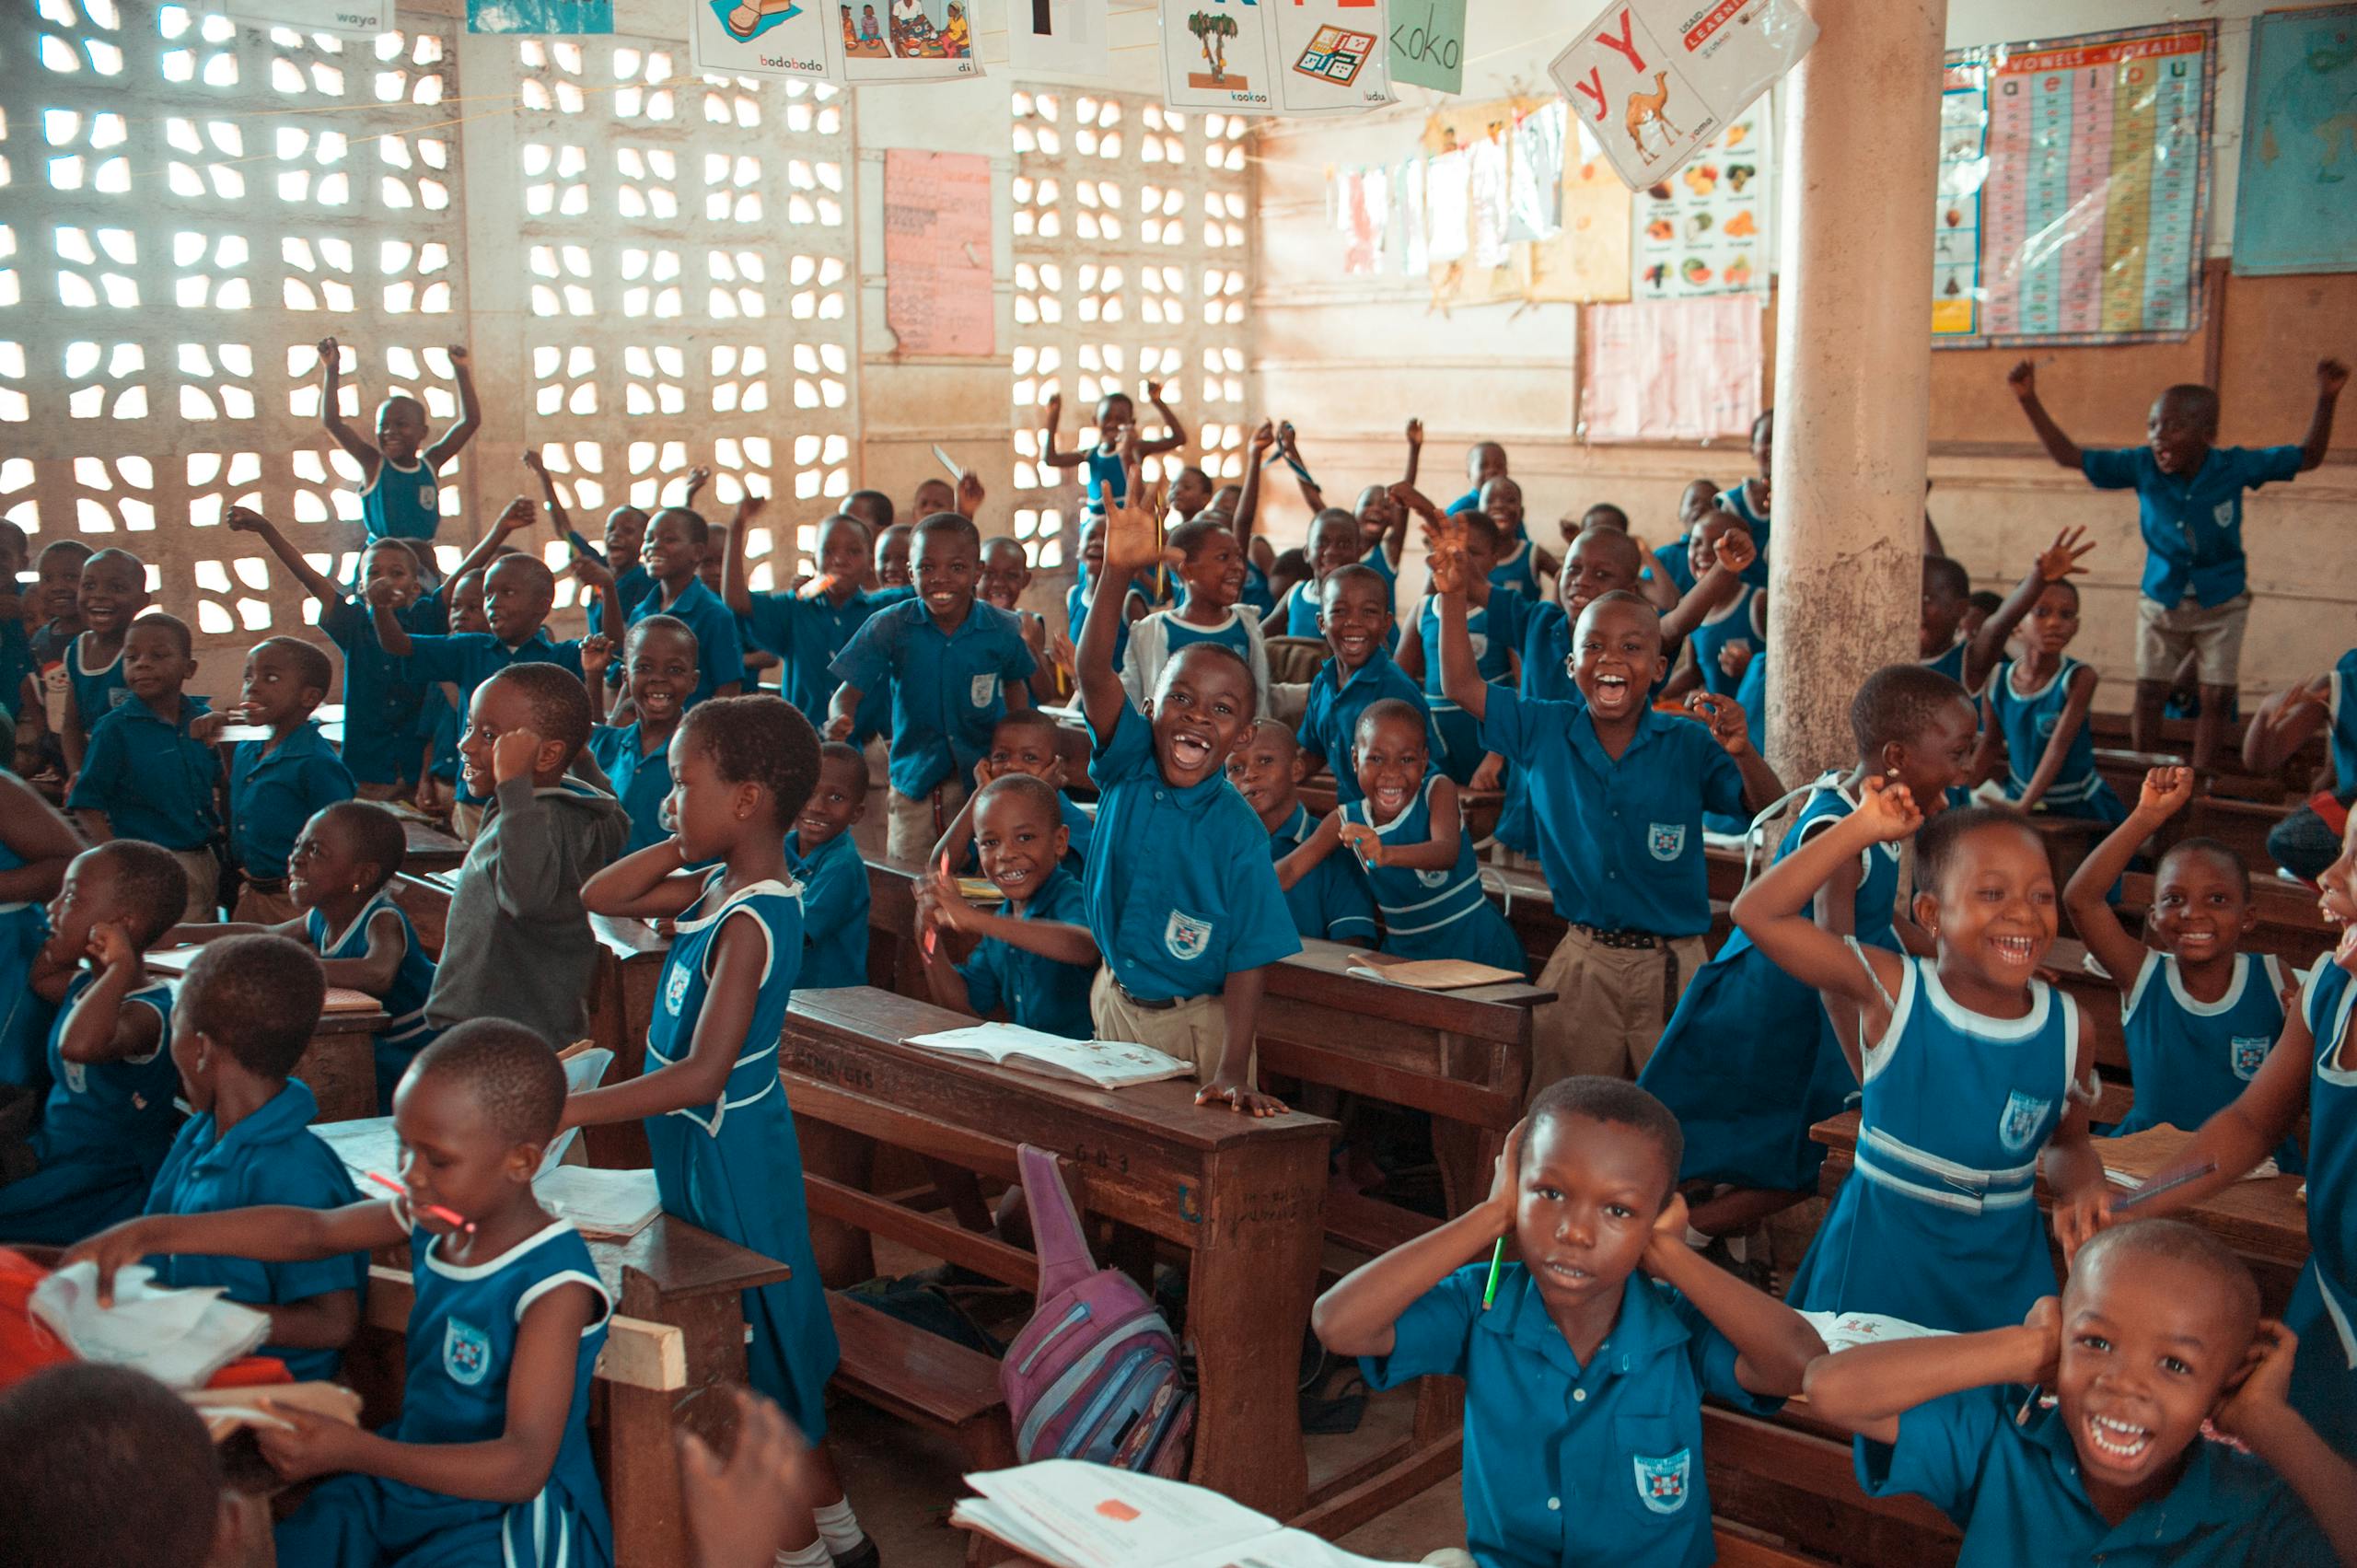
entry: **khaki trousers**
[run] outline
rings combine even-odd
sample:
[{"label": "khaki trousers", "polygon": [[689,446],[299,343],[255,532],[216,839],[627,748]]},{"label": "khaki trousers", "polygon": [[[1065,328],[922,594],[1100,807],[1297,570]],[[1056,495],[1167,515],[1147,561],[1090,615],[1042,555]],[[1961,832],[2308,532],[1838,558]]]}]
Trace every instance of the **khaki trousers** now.
[{"label": "khaki trousers", "polygon": [[1654,948],[1610,948],[1576,927],[1567,932],[1537,981],[1559,998],[1534,1012],[1530,1098],[1560,1078],[1581,1074],[1632,1080],[1645,1064],[1681,993],[1709,956],[1700,936],[1667,938]]},{"label": "khaki trousers", "polygon": [[180,919],[182,923],[214,923],[219,921],[218,903],[220,864],[214,851],[208,847],[194,850],[170,852],[182,867],[188,880],[187,896]]},{"label": "khaki trousers", "polygon": [[[1189,998],[1166,1010],[1140,1007],[1122,995],[1114,983],[1109,969],[1100,969],[1091,988],[1091,1010],[1096,1034],[1098,1039],[1137,1043],[1192,1064],[1199,1086],[1215,1078],[1225,1046],[1225,1023],[1222,995],[1213,994]],[[1257,1087],[1257,1052],[1248,1063],[1247,1082]]]},{"label": "khaki trousers", "polygon": [[888,790],[887,854],[892,859],[921,865],[927,861],[935,845],[964,804],[970,790],[955,780],[946,780],[924,796],[911,797],[896,790]]},{"label": "khaki trousers", "polygon": [[242,885],[232,915],[233,922],[241,923],[283,924],[298,917],[302,912],[286,891],[263,892],[250,885]]}]

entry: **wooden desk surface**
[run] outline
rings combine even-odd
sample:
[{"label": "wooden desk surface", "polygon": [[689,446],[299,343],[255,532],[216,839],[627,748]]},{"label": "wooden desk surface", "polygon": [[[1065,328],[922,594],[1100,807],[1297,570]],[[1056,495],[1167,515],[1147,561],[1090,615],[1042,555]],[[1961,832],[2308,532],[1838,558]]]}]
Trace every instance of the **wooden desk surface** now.
[{"label": "wooden desk surface", "polygon": [[463,861],[469,847],[463,841],[432,824],[403,815],[400,818],[404,830],[404,870],[415,874],[455,869]]}]

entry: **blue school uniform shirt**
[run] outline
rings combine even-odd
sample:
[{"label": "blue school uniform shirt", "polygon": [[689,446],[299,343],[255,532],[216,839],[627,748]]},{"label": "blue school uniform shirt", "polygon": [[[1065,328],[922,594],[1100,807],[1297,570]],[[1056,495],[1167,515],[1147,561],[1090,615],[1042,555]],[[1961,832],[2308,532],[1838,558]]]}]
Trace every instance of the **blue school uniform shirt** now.
[{"label": "blue school uniform shirt", "polygon": [[1028,680],[1037,668],[1016,615],[975,599],[956,629],[943,632],[923,602],[913,598],[887,607],[870,617],[830,668],[839,680],[866,694],[889,679],[893,693],[889,779],[892,789],[910,798],[923,797],[945,781],[967,782],[976,762],[988,752],[992,732],[1005,712],[1004,683]]},{"label": "blue school uniform shirt", "polygon": [[[2165,1123],[2190,1132],[2237,1098],[2273,1049],[2285,1021],[2282,993],[2287,981],[2280,960],[2272,954],[2238,953],[2226,992],[2216,1003],[2200,1003],[2186,991],[2176,957],[2149,950],[2120,1005],[2134,1100],[2129,1113],[2113,1131],[2119,1136]],[[2275,1153],[2280,1167],[2295,1173],[2301,1167],[2297,1142],[2288,1138]]]},{"label": "blue school uniform shirt", "polygon": [[174,851],[193,851],[209,845],[221,830],[215,794],[221,763],[214,748],[189,734],[191,722],[210,711],[204,700],[182,695],[176,721],[163,721],[144,702],[129,701],[105,715],[89,732],[82,769],[65,803],[68,810],[91,809],[104,812],[113,837],[144,840]]},{"label": "blue school uniform shirt", "polygon": [[[154,1215],[206,1214],[257,1205],[283,1205],[326,1211],[358,1202],[360,1197],[338,1156],[308,1129],[319,1111],[316,1098],[299,1079],[288,1079],[271,1098],[223,1133],[211,1111],[193,1117],[180,1130],[156,1179],[144,1212]],[[369,1259],[364,1250],[326,1260],[268,1263],[225,1256],[177,1255],[149,1259],[160,1285],[180,1288],[221,1286],[228,1300],[251,1307],[288,1306],[338,1291],[364,1291]],[[265,1342],[257,1353],[280,1358],[296,1381],[330,1379],[335,1375],[340,1350],[280,1347]]]},{"label": "blue school uniform shirt", "polygon": [[[475,690],[512,664],[547,663],[556,666],[581,679],[580,640],[556,641],[543,624],[521,644],[511,648],[492,633],[467,633],[413,638],[407,663],[412,676],[422,681],[449,681],[459,689],[454,714],[451,755],[455,761],[455,736],[463,730]],[[460,784],[459,796],[465,803],[480,805],[489,797],[470,796]]]},{"label": "blue school uniform shirt", "polygon": [[798,831],[787,833],[784,843],[788,866],[800,885],[805,949],[800,967],[800,986],[813,988],[865,985],[868,976],[870,889],[865,865],[849,830],[842,832],[806,855],[800,849]]},{"label": "blue school uniform shirt", "polygon": [[1109,735],[1096,736],[1089,772],[1100,790],[1097,833],[1084,882],[1088,926],[1118,983],[1134,997],[1153,1002],[1220,993],[1228,974],[1261,967],[1301,950],[1258,815],[1222,774],[1180,789],[1163,778],[1147,717],[1125,702]]},{"label": "blue school uniform shirt", "polygon": [[1487,576],[1493,590],[1502,590],[1518,595],[1534,603],[1543,598],[1544,593],[1537,569],[1535,546],[1526,538],[1521,538],[1511,552],[1494,563]]},{"label": "blue school uniform shirt", "polygon": [[1265,621],[1272,615],[1276,601],[1266,573],[1256,563],[1251,561],[1248,552],[1246,563],[1246,578],[1239,601],[1254,610]]},{"label": "blue school uniform shirt", "polygon": [[439,524],[438,479],[435,469],[422,457],[414,466],[404,469],[388,459],[380,459],[375,475],[360,492],[365,535],[368,540],[389,538],[427,542],[435,539]]},{"label": "blue school uniform shirt", "polygon": [[[775,655],[781,659],[780,693],[817,725],[824,724],[834,691],[840,683],[828,667],[879,605],[877,597],[856,589],[840,603],[826,594],[805,599],[791,593],[752,592],[745,625],[749,645]],[[864,693],[863,716],[873,700],[888,705],[888,692]]]},{"label": "blue school uniform shirt", "polygon": [[[968,963],[957,966],[974,1012],[984,1016],[1003,1007],[1016,1025],[1078,1040],[1095,1038],[1089,995],[1098,965],[1065,963],[990,936],[980,941]],[[1054,868],[1020,910],[1010,900],[1003,902],[996,912],[1008,918],[1087,925],[1086,900],[1080,880],[1061,865]]]},{"label": "blue school uniform shirt", "polygon": [[744,663],[736,618],[724,600],[699,579],[691,578],[674,601],[665,605],[659,585],[627,613],[627,624],[633,626],[653,614],[668,615],[686,622],[696,637],[698,648],[698,681],[683,707],[690,708],[712,696],[718,686],[744,680]]},{"label": "blue school uniform shirt", "polygon": [[[337,647],[343,660],[343,703],[345,716],[343,756],[354,779],[362,784],[415,785],[422,755],[416,733],[428,683],[412,676],[405,660],[386,653],[377,638],[369,607],[355,598],[340,598],[321,603],[319,629]],[[412,637],[447,634],[448,620],[444,594],[439,590],[418,598],[394,617]]]},{"label": "blue school uniform shirt", "polygon": [[[2005,786],[2007,796],[2017,801],[2022,796],[2069,702],[2069,687],[2082,662],[2064,655],[2055,673],[2041,686],[2024,693],[2017,685],[2018,661],[2002,663],[1988,684],[1987,698],[2006,745],[2008,776]],[[2062,763],[2039,803],[2068,815],[2090,815],[2084,808],[2107,789],[2095,764],[2092,725],[2083,722],[2069,746]]]},{"label": "blue school uniform shirt", "polygon": [[378,999],[389,1023],[372,1040],[378,1104],[381,1112],[389,1112],[392,1090],[412,1059],[438,1032],[425,1020],[424,1012],[435,969],[405,913],[385,890],[377,890],[349,926],[341,932],[330,930],[326,916],[316,908],[306,912],[306,939],[323,960],[358,959],[367,956],[370,927],[380,913],[390,913],[399,923],[403,948],[390,984]]},{"label": "blue school uniform shirt", "polygon": [[12,720],[17,717],[25,681],[36,669],[29,638],[22,620],[11,618],[0,621],[0,709]]},{"label": "blue school uniform shirt", "polygon": [[2025,1563],[2142,1568],[2329,1568],[2335,1558],[2319,1527],[2291,1488],[2265,1462],[2196,1436],[2189,1446],[2187,1469],[2166,1493],[2142,1504],[2115,1527],[2097,1512],[2086,1495],[2071,1432],[2061,1409],[2032,1409],[2026,1421],[2014,1420],[2036,1392],[2025,1387],[1991,1386],[1948,1394],[1904,1412],[1895,1445],[1855,1440],[1856,1477],[1868,1496],[1914,1494],[1927,1500],[1965,1531],[1956,1568],[2014,1568]]},{"label": "blue school uniform shirt", "polygon": [[1676,586],[1681,597],[1693,588],[1698,580],[1691,568],[1691,534],[1683,534],[1674,540],[1652,551],[1654,571]]},{"label": "blue school uniform shirt", "polygon": [[[1419,608],[1419,627],[1424,661],[1423,693],[1444,749],[1435,758],[1454,783],[1466,784],[1481,761],[1477,722],[1446,695],[1439,657],[1440,621],[1436,599],[1428,595]],[[1484,681],[1496,685],[1512,683],[1515,660],[1522,647],[1527,621],[1538,608],[1520,594],[1497,592],[1493,587],[1487,604],[1468,608],[1466,623],[1478,673]]]},{"label": "blue school uniform shirt", "polygon": [[1758,552],[1756,561],[1740,575],[1747,585],[1764,590],[1768,586],[1770,516],[1756,509],[1749,499],[1748,482],[1740,482],[1715,497],[1715,505],[1738,517],[1751,534]]},{"label": "blue school uniform shirt", "polygon": [[[1081,638],[1087,609],[1092,598],[1095,586],[1085,565],[1072,588],[1068,590],[1065,602],[1068,635],[1076,647]],[[1125,612],[1118,621],[1110,666],[1117,671],[1123,668],[1132,623]]]},{"label": "blue school uniform shirt", "polygon": [[[1386,865],[1363,865],[1365,880],[1384,918],[1383,951],[1411,958],[1449,958],[1469,960],[1524,973],[1527,960],[1518,936],[1485,894],[1469,835],[1461,832],[1455,865],[1440,870],[1418,870]],[[1339,807],[1345,821],[1374,827],[1384,843],[1402,845],[1428,843],[1434,836],[1434,792],[1440,775],[1428,774],[1418,796],[1390,822],[1375,823],[1370,802],[1364,799]]]},{"label": "blue school uniform shirt", "polygon": [[2140,587],[2144,597],[2172,609],[2190,595],[2202,609],[2222,605],[2247,589],[2242,533],[2244,492],[2271,482],[2291,482],[2301,470],[2304,448],[2289,445],[2261,448],[2211,447],[2195,474],[2180,478],[2162,474],[2149,447],[2083,450],[2081,470],[2089,482],[2099,489],[2133,489],[2138,495],[2140,530],[2149,552]]},{"label": "blue school uniform shirt", "polygon": [[629,814],[632,829],[622,853],[629,854],[668,840],[671,833],[661,824],[661,808],[672,787],[668,742],[648,751],[644,746],[640,725],[622,726],[598,726],[592,730],[586,748]]},{"label": "blue school uniform shirt", "polygon": [[122,648],[119,645],[113,659],[94,669],[87,663],[91,633],[86,631],[75,636],[67,648],[64,668],[75,711],[86,737],[109,712],[130,699],[122,671]]},{"label": "blue school uniform shirt", "polygon": [[1358,720],[1366,708],[1380,700],[1400,699],[1424,715],[1427,745],[1432,758],[1445,756],[1446,745],[1433,721],[1422,690],[1392,659],[1388,652],[1378,648],[1356,669],[1344,678],[1329,656],[1312,681],[1299,733],[1303,748],[1321,753],[1335,781],[1338,804],[1349,804],[1363,797],[1353,761]]},{"label": "blue school uniform shirt", "polygon": [[1537,850],[1558,912],[1571,923],[1669,936],[1701,935],[1710,928],[1710,907],[1701,840],[1703,812],[1740,813],[1745,803],[1742,770],[1701,723],[1642,708],[1631,740],[1617,762],[1603,749],[1585,705],[1528,699],[1503,688],[1489,692],[1481,742],[1528,773]]},{"label": "blue school uniform shirt", "polygon": [[1634,1272],[1625,1282],[1617,1320],[1584,1366],[1550,1318],[1526,1265],[1511,1262],[1501,1271],[1494,1305],[1482,1310],[1488,1264],[1469,1265],[1447,1275],[1399,1316],[1389,1353],[1359,1358],[1365,1382],[1380,1391],[1425,1375],[1466,1378],[1462,1490],[1468,1545],[1480,1568],[1561,1568],[1564,1564],[1611,1563],[1616,1568],[1696,1568],[1714,1561],[1710,1499],[1704,1479],[1701,1404],[1705,1396],[1753,1415],[1773,1415],[1784,1401],[1746,1390],[1736,1379],[1737,1349],[1681,1294]]},{"label": "blue school uniform shirt", "polygon": [[[623,612],[625,627],[629,624],[633,613],[641,603],[656,593],[657,586],[642,563],[615,575],[614,592]],[[587,598],[584,608],[589,635],[606,634],[603,621],[603,596],[592,592]],[[601,553],[591,551],[601,561],[605,560]]]},{"label": "blue school uniform shirt", "polygon": [[[1330,854],[1284,893],[1296,932],[1302,936],[1369,947],[1376,945],[1379,935],[1373,898],[1356,857],[1345,853]],[[1269,834],[1271,864],[1292,854],[1313,835],[1320,821],[1297,801],[1290,816]]]},{"label": "blue school uniform shirt", "polygon": [[[29,980],[33,961],[51,933],[44,906],[39,900],[0,903],[0,1083],[40,1090],[47,1086],[43,1047],[53,1009],[32,990]],[[0,872],[20,869],[28,863],[4,842],[0,842]]]},{"label": "blue school uniform shirt", "polygon": [[353,775],[314,721],[306,720],[265,752],[266,741],[243,741],[235,746],[230,771],[230,841],[233,861],[249,877],[266,881],[284,878],[293,846],[311,815],[330,805],[354,797],[356,790]]}]

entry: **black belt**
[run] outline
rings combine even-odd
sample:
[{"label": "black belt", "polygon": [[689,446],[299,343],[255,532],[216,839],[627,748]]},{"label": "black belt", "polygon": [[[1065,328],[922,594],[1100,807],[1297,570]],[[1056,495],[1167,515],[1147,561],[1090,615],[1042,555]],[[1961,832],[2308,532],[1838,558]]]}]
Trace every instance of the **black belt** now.
[{"label": "black belt", "polygon": [[1111,982],[1118,994],[1132,1006],[1149,1011],[1166,1011],[1175,1009],[1180,1005],[1183,999],[1178,998],[1149,999],[1136,995],[1129,990],[1115,977]]},{"label": "black belt", "polygon": [[1571,926],[1598,945],[1608,948],[1624,949],[1651,949],[1666,946],[1670,939],[1649,932],[1629,929],[1608,929],[1574,921]]}]

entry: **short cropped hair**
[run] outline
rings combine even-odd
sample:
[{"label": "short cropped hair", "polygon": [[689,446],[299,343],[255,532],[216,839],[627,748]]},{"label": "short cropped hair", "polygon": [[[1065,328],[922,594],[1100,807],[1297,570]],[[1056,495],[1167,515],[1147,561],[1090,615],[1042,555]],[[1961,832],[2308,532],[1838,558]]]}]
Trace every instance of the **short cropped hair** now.
[{"label": "short cropped hair", "polygon": [[1309,532],[1310,540],[1314,541],[1319,530],[1329,528],[1340,528],[1347,530],[1353,539],[1358,538],[1359,527],[1357,519],[1352,512],[1339,507],[1329,506],[1318,512],[1313,518]]},{"label": "short cropped hair", "polygon": [[1968,596],[1968,606],[1982,612],[1984,616],[1995,613],[2003,605],[2003,596],[1992,590],[1975,590]]},{"label": "short cropped hair", "polygon": [[2188,406],[2189,412],[2213,430],[2219,419],[2221,403],[2218,392],[2209,386],[2192,383],[2180,383],[2166,388],[2157,401],[2163,402],[2176,401]]},{"label": "short cropped hair", "polygon": [[406,832],[401,820],[381,804],[352,798],[331,805],[317,814],[352,836],[354,845],[363,862],[379,870],[379,878],[366,892],[382,887],[401,870],[406,856]]},{"label": "short cropped hair", "polygon": [[39,552],[36,562],[45,561],[53,554],[72,555],[77,562],[86,563],[95,552],[89,546],[77,540],[60,539],[52,540]]},{"label": "short cropped hair", "polygon": [[133,1562],[162,1568],[201,1568],[213,1551],[224,1481],[218,1457],[202,1419],[180,1396],[143,1372],[95,1364],[70,1364],[45,1368],[0,1395],[0,1493],[9,1501],[0,1511],[0,1562],[59,1568],[115,1568]]},{"label": "short cropped hair", "polygon": [[1213,537],[1229,533],[1229,529],[1218,517],[1209,515],[1213,509],[1206,507],[1205,512],[1170,530],[1167,537],[1167,545],[1179,551],[1187,561],[1192,562]]},{"label": "short cropped hair", "polygon": [[157,611],[140,615],[132,624],[132,630],[161,629],[168,635],[183,657],[192,657],[193,651],[192,633],[187,624],[177,617],[165,612]]},{"label": "short cropped hair", "polygon": [[482,1111],[499,1136],[510,1144],[544,1144],[555,1135],[568,1090],[565,1074],[551,1043],[522,1024],[498,1018],[478,1017],[455,1026],[419,1051],[409,1071],[419,1078],[447,1077],[457,1082]]},{"label": "short cropped hair", "polygon": [[1156,687],[1157,693],[1166,686],[1184,662],[1202,656],[1231,661],[1242,674],[1248,722],[1257,715],[1258,688],[1253,679],[1250,665],[1241,653],[1226,644],[1204,641],[1190,643],[1173,652],[1165,664]]},{"label": "short cropped hair", "polygon": [[1365,564],[1353,562],[1336,567],[1328,574],[1320,588],[1321,604],[1339,587],[1361,582],[1372,585],[1380,592],[1386,585],[1381,575]]},{"label": "short cropped hair", "polygon": [[1353,730],[1353,739],[1366,732],[1370,726],[1391,720],[1405,720],[1422,737],[1425,727],[1425,714],[1414,705],[1402,699],[1389,698],[1371,703],[1360,714]]},{"label": "short cropped hair", "polygon": [[1591,540],[1598,541],[1603,549],[1612,554],[1633,575],[1642,569],[1644,558],[1633,537],[1625,530],[1602,524],[1585,524],[1574,540],[1575,545]]},{"label": "short cropped hair", "polygon": [[977,823],[985,806],[996,796],[1011,796],[1026,799],[1044,815],[1044,820],[1052,828],[1062,824],[1061,803],[1054,788],[1045,781],[1030,774],[1008,773],[994,779],[975,796],[973,819]]},{"label": "short cropped hair", "polygon": [[1628,1080],[1581,1074],[1560,1079],[1540,1092],[1529,1108],[1522,1147],[1526,1162],[1538,1128],[1550,1122],[1577,1118],[1608,1124],[1630,1127],[1655,1143],[1663,1158],[1669,1186],[1675,1185],[1683,1158],[1683,1132],[1676,1117],[1659,1098]]},{"label": "short cropped hair", "polygon": [[650,519],[650,529],[659,526],[665,518],[675,517],[684,520],[690,543],[699,546],[705,544],[709,538],[709,525],[701,514],[689,507],[681,506],[668,506],[658,509]]},{"label": "short cropped hair", "polygon": [[1460,524],[1468,534],[1480,536],[1494,549],[1502,541],[1502,534],[1495,521],[1484,511],[1475,508],[1455,515],[1454,522]]},{"label": "short cropped hair", "polygon": [[304,686],[325,693],[333,684],[333,667],[324,651],[315,645],[301,639],[283,635],[270,637],[256,645],[250,652],[259,653],[267,648],[284,654],[294,663],[299,679]]},{"label": "short cropped hair", "polygon": [[691,746],[710,755],[720,779],[726,784],[756,783],[772,793],[774,814],[781,824],[790,821],[809,798],[818,780],[820,744],[814,729],[799,709],[772,694],[749,694],[708,700],[691,710],[684,722]]},{"label": "short cropped hair", "polygon": [[2243,897],[2247,900],[2250,893],[2250,869],[2247,860],[2230,845],[2213,837],[2197,836],[2182,840],[2170,847],[2161,857],[2161,865],[2182,855],[2197,854],[2207,855],[2228,869],[2239,885]]},{"label": "short cropped hair", "polygon": [[408,556],[413,568],[422,571],[424,564],[417,548],[407,540],[388,536],[368,541],[361,552],[362,556],[379,552],[397,552]]},{"label": "short cropped hair", "polygon": [[1056,739],[1061,727],[1053,717],[1035,707],[1009,710],[993,726],[993,740],[999,731],[1008,728],[1029,729],[1044,732],[1052,743]]},{"label": "short cropped hair", "polygon": [[552,663],[511,664],[485,684],[505,683],[518,690],[526,699],[533,730],[544,739],[563,744],[567,766],[586,743],[593,723],[590,701],[580,678]]},{"label": "short cropped hair", "polygon": [[877,490],[863,489],[852,493],[845,498],[844,506],[846,515],[853,505],[864,504],[877,515],[872,520],[873,527],[879,529],[892,526],[895,517],[895,505],[890,496]]},{"label": "short cropped hair", "polygon": [[219,1045],[244,1068],[261,1077],[282,1080],[293,1073],[318,1025],[326,988],[322,965],[310,950],[284,937],[266,933],[227,937],[203,946],[191,962],[177,995],[189,1025]]},{"label": "short cropped hair", "polygon": [[2190,1266],[2209,1276],[2244,1320],[2255,1324],[2261,1311],[2261,1295],[2247,1263],[2212,1232],[2173,1217],[2132,1220],[2103,1230],[2083,1247],[2074,1259],[2071,1272],[2073,1277],[2118,1252],[2123,1262],[2132,1259],[2165,1259]]},{"label": "short cropped hair", "polygon": [[[1630,528],[1630,520],[1624,509],[1616,504],[1602,501],[1588,507],[1581,516],[1580,527],[1603,526],[1612,527],[1625,532]],[[1608,522],[1598,514],[1608,514],[1610,517],[1618,520]]]},{"label": "short cropped hair", "polygon": [[625,635],[624,644],[626,655],[629,648],[651,633],[667,633],[684,637],[691,650],[697,646],[698,641],[693,628],[684,621],[668,614],[655,613],[647,615],[632,624]]},{"label": "short cropped hair", "polygon": [[957,512],[938,512],[928,515],[917,523],[912,530],[911,546],[917,537],[937,534],[954,535],[972,541],[979,554],[981,545],[980,530],[972,520]]},{"label": "short cropped hair", "polygon": [[1870,758],[1887,743],[1908,743],[1924,733],[1935,715],[1953,703],[1970,703],[1968,695],[1958,682],[1937,670],[1920,663],[1904,662],[1878,668],[1862,683],[1851,704],[1850,718],[1860,758]]},{"label": "short cropped hair", "polygon": [[1928,591],[1936,591],[1941,598],[1960,601],[1968,599],[1971,591],[1968,573],[1961,563],[1945,555],[1928,555],[1922,560],[1922,587]]},{"label": "short cropped hair", "polygon": [[1916,836],[1919,887],[1937,893],[1959,854],[1963,842],[1979,830],[1992,827],[2010,828],[2042,848],[2042,842],[2027,817],[2017,809],[2004,806],[1977,805],[1947,809],[1932,818]]},{"label": "short cropped hair", "polygon": [[1749,438],[1753,443],[1759,440],[1763,431],[1772,432],[1774,410],[1771,408],[1764,410],[1754,418],[1749,432]]},{"label": "short cropped hair", "polygon": [[180,919],[190,893],[187,873],[171,852],[145,841],[116,839],[85,852],[112,877],[135,919],[128,934],[134,947],[144,951]]},{"label": "short cropped hair", "polygon": [[[856,780],[859,797],[864,800],[871,787],[865,756],[860,749],[843,742],[830,741],[820,745],[819,753],[820,761],[833,761],[849,764]],[[816,772],[814,769],[812,789],[816,788]]]}]

